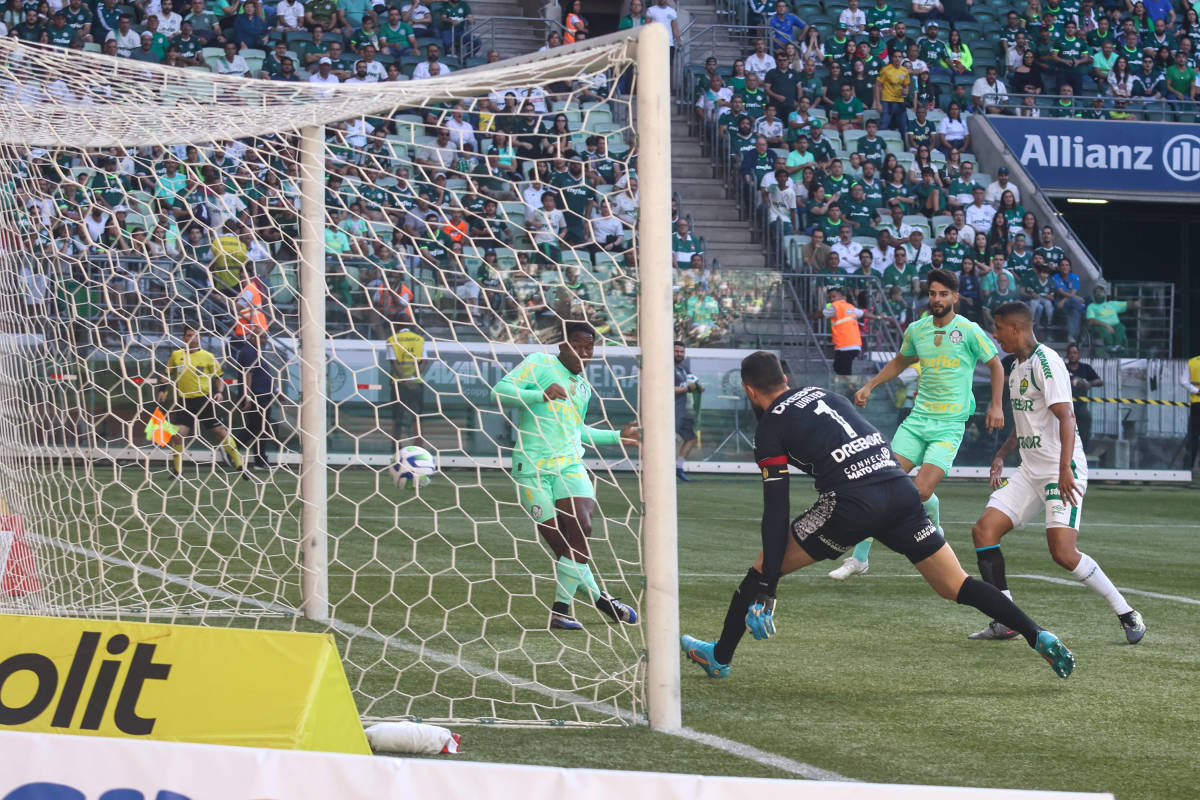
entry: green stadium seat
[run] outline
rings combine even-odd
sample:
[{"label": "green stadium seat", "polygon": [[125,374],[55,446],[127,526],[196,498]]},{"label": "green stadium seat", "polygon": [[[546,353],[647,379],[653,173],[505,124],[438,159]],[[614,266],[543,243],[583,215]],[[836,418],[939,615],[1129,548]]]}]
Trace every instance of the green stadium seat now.
[{"label": "green stadium seat", "polygon": [[897,148],[903,148],[903,141],[899,132],[894,130],[889,129],[878,132],[878,137],[887,142],[889,151],[895,152]]},{"label": "green stadium seat", "polygon": [[854,129],[843,131],[842,136],[844,143],[846,149],[852,152],[854,151],[857,140],[866,136],[866,130],[855,130]]}]

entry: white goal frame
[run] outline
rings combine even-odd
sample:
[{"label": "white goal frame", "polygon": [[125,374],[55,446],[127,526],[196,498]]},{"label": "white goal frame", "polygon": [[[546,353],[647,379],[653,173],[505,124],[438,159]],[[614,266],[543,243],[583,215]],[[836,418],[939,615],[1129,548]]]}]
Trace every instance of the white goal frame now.
[{"label": "white goal frame", "polygon": [[[298,332],[301,374],[299,402],[302,611],[312,621],[330,622],[327,460],[325,294],[325,171],[323,125],[391,105],[406,92],[427,97],[455,97],[464,82],[494,73],[498,76],[550,60],[543,79],[571,77],[569,55],[625,44],[627,58],[637,64],[635,119],[638,136],[640,202],[638,232],[641,289],[639,295],[640,398],[643,566],[646,579],[644,618],[647,659],[645,694],[650,727],[660,731],[681,729],[676,504],[674,469],[674,438],[670,224],[671,220],[670,77],[667,32],[661,25],[650,25],[556,49],[553,54],[536,53],[422,82],[420,91],[407,83],[387,89],[352,86],[296,89],[294,105],[271,106],[267,82],[206,75],[214,87],[208,108],[221,105],[224,91],[234,96],[227,139],[287,130],[300,133],[299,307],[303,309]],[[106,119],[103,107],[91,107],[98,118],[88,121],[89,106],[65,109],[37,101],[0,108],[0,144],[18,147],[138,144],[139,131],[150,131],[155,112],[135,97],[121,104],[122,120]],[[189,117],[199,122],[206,108],[198,99],[173,106],[166,134],[184,141]],[[9,40],[0,42],[0,81],[15,82],[7,66],[44,47]],[[126,60],[85,53],[66,57],[87,59],[91,65],[108,64],[114,73],[129,69]],[[151,83],[157,76],[168,82],[171,67],[138,64]],[[256,93],[262,98],[256,114],[252,96]],[[153,136],[162,137],[164,128],[156,126]]]}]

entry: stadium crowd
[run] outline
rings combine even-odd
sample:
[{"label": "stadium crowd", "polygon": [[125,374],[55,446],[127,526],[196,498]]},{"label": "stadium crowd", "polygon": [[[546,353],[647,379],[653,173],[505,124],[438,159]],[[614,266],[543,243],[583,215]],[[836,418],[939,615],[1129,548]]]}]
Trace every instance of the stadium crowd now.
[{"label": "stadium crowd", "polygon": [[[586,318],[615,341],[632,333],[637,253],[630,248],[639,200],[626,104],[608,75],[601,73],[541,86],[511,87],[463,101],[408,108],[327,128],[326,259],[330,291],[327,315],[331,334],[385,337],[393,325],[415,321],[434,329],[463,324],[454,336],[524,341],[555,336],[562,319]],[[30,148],[14,155],[16,230],[3,233],[3,249],[45,256],[28,262],[21,279],[28,305],[84,321],[83,328],[120,335],[165,298],[188,300],[216,333],[243,335],[259,323],[289,326],[294,319],[300,200],[296,143],[282,136],[190,146],[81,150]],[[152,2],[120,7],[106,0],[93,7],[72,0],[60,8],[17,2],[4,17],[6,35],[56,46],[100,50],[121,58],[272,81],[329,83],[419,80],[499,59],[496,51],[481,55],[466,0],[386,6],[336,0],[284,1],[275,5],[197,0],[188,5]],[[576,2],[542,50],[586,38],[588,24]],[[703,259],[702,242],[679,220],[677,244]],[[181,320],[159,310],[161,328]]]},{"label": "stadium crowd", "polygon": [[[750,4],[748,24],[762,35],[727,68],[711,57],[682,91],[711,143],[737,175],[739,198],[785,255],[788,270],[816,273],[814,315],[829,284],[839,283],[876,318],[900,328],[920,310],[921,278],[937,265],[950,265],[963,277],[963,313],[987,325],[990,308],[1014,295],[1032,303],[1042,328],[1057,322],[1072,341],[1090,329],[1114,349],[1122,344],[1110,317],[1092,312],[1051,231],[1025,209],[1003,170],[993,179],[975,173],[966,119],[972,112],[1097,116],[1095,105],[1058,97],[1048,109],[1015,94],[1105,94],[1109,117],[1141,97],[1141,108],[1169,112],[1195,95],[1195,14],[1076,3],[1006,12],[1002,26],[995,5],[917,2],[898,10],[879,0],[865,8],[781,2]],[[327,246],[331,331],[379,336],[423,306],[445,323],[470,322],[481,335],[525,340],[549,334],[562,315],[584,316],[618,339],[631,331],[636,260],[629,241],[637,213],[636,152],[614,102],[626,76],[601,75],[351,122],[330,129]],[[31,305],[72,303],[78,313],[109,319],[133,314],[176,276],[232,327],[278,305],[271,322],[288,317],[299,206],[295,153],[288,141],[232,141],[197,147],[82,152],[29,150],[22,167],[35,179],[18,184],[24,224],[9,247],[52,250],[72,265],[55,276],[29,275]],[[0,19],[4,35],[143,61],[274,81],[327,83],[420,80],[500,58],[495,51],[483,55],[467,0],[373,6],[364,0],[143,2],[12,0]],[[726,341],[739,320],[763,311],[770,283],[714,263],[678,197],[672,238],[677,280],[677,335],[691,345]],[[1107,44],[1132,25],[1154,81],[1124,85],[1118,56],[1108,71],[1096,70],[1133,41]],[[590,32],[581,2],[575,0],[542,50],[583,39]],[[621,27],[664,21],[679,35],[673,8],[632,1]],[[98,282],[87,266],[99,257],[118,264]],[[984,37],[983,24],[1001,28],[1001,37]]]},{"label": "stadium crowd", "polygon": [[1095,346],[1118,352],[1127,344],[1119,314],[1130,305],[1109,299],[1103,285],[1086,297],[1049,224],[1022,206],[1020,191],[1002,167],[993,178],[976,171],[967,119],[973,113],[1096,119],[1196,119],[1198,25],[1192,8],[1177,14],[1168,1],[1156,4],[1151,15],[1142,2],[1096,4],[1091,0],[1042,5],[1034,0],[1022,11],[989,2],[915,2],[897,7],[880,0],[861,10],[856,3],[766,2],[750,2],[748,48],[728,65],[713,57],[690,65],[676,89],[681,103],[693,108],[693,124],[771,254],[786,271],[814,276],[806,282],[807,310],[819,319],[828,285],[843,285],[866,312],[863,328],[902,328],[923,310],[924,278],[933,267],[951,267],[963,282],[961,313],[990,328],[991,310],[1014,298],[1033,306],[1040,335],[1071,342],[1090,337]]}]

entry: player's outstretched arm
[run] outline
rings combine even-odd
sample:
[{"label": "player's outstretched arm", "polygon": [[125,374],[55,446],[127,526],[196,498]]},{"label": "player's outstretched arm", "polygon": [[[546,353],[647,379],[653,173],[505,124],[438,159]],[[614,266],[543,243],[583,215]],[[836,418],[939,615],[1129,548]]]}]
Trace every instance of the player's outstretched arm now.
[{"label": "player's outstretched arm", "polygon": [[896,378],[906,369],[911,366],[919,360],[917,356],[897,353],[883,368],[855,393],[854,400],[857,407],[864,408],[871,393],[875,388]]},{"label": "player's outstretched arm", "polygon": [[1003,392],[1006,380],[1002,363],[998,355],[995,355],[985,363],[990,370],[991,400],[985,416],[985,423],[988,430],[993,431],[1002,429],[1005,425],[1003,410]]},{"label": "player's outstretched arm", "polygon": [[606,445],[613,445],[638,446],[638,428],[636,422],[629,422],[619,430],[599,428],[585,425],[581,427],[581,438],[583,443],[594,447]]},{"label": "player's outstretched arm", "polygon": [[553,399],[562,399],[566,397],[566,391],[556,383],[543,390],[529,380],[533,366],[524,362],[502,377],[492,389],[492,399],[503,408],[524,408]]}]

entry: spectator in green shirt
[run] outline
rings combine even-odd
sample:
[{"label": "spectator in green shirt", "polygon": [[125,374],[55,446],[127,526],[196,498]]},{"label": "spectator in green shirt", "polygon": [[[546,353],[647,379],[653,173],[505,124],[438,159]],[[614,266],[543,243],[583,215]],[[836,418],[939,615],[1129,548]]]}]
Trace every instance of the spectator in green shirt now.
[{"label": "spectator in green shirt", "polygon": [[1046,111],[1046,116],[1053,118],[1068,118],[1076,116],[1076,108],[1074,98],[1075,92],[1071,84],[1065,83],[1060,86],[1058,91],[1063,96],[1053,102],[1050,109]]},{"label": "spectator in green shirt", "polygon": [[1168,99],[1176,101],[1189,101],[1195,99],[1197,92],[1195,84],[1196,76],[1196,71],[1187,63],[1186,54],[1181,51],[1176,51],[1173,65],[1167,68],[1165,75],[1167,94]]},{"label": "spectator in green shirt", "polygon": [[901,246],[894,249],[893,263],[884,270],[883,283],[890,290],[895,287],[900,290],[904,296],[911,299],[916,296],[919,289],[919,275],[916,265],[908,262],[907,251]]},{"label": "spectator in green shirt", "polygon": [[419,55],[419,50],[416,38],[412,27],[401,19],[401,13],[399,8],[393,6],[388,9],[386,21],[378,31],[383,54],[398,57],[404,54]]},{"label": "spectator in green shirt", "polygon": [[1022,299],[1015,287],[1012,279],[1007,271],[999,272],[996,281],[996,288],[988,294],[984,307],[982,318],[985,328],[989,333],[994,331],[994,321],[992,313],[996,308],[1009,302],[1018,301]]},{"label": "spectator in green shirt", "polygon": [[887,145],[885,141],[877,136],[879,124],[874,118],[866,121],[867,135],[857,140],[856,151],[863,155],[864,159],[874,164],[877,169],[882,166],[883,160],[887,153]]},{"label": "spectator in green shirt", "polygon": [[843,83],[840,90],[840,97],[834,102],[830,121],[836,120],[836,129],[839,133],[849,129],[858,129],[862,127],[862,119],[864,111],[864,105],[854,94],[852,85],[848,83]]},{"label": "spectator in green shirt", "polygon": [[1126,330],[1118,315],[1129,309],[1138,307],[1138,301],[1126,302],[1107,299],[1107,291],[1103,285],[1098,284],[1094,287],[1092,302],[1087,306],[1085,318],[1089,330],[1101,340],[1112,354],[1119,353],[1127,344]]}]

